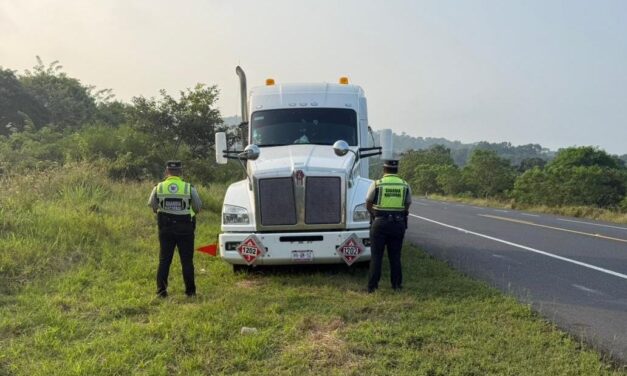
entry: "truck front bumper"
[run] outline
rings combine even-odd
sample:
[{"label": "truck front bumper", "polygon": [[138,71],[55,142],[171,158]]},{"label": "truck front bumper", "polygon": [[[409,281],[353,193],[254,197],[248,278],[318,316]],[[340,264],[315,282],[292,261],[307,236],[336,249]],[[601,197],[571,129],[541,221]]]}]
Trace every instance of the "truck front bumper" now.
[{"label": "truck front bumper", "polygon": [[[254,233],[266,249],[263,255],[255,260],[254,265],[280,265],[309,263],[310,264],[328,264],[345,263],[342,257],[336,249],[354,233],[361,240],[364,246],[364,251],[355,262],[366,261],[371,259],[369,233],[368,229],[320,232],[272,233]],[[219,234],[219,244],[220,256],[229,263],[245,265],[246,263],[237,250],[238,245],[253,233],[227,233]],[[312,256],[311,260],[295,260],[293,257],[294,251],[311,251]]]}]

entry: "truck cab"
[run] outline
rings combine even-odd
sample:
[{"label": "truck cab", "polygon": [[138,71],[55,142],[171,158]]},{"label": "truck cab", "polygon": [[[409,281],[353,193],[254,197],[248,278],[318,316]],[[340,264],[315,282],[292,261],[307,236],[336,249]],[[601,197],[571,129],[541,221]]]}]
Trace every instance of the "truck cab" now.
[{"label": "truck cab", "polygon": [[370,185],[368,156],[380,154],[380,148],[372,147],[368,124],[366,97],[361,87],[349,84],[347,78],[341,78],[339,83],[283,84],[267,80],[266,85],[253,88],[247,97],[245,79],[241,70],[243,121],[248,123],[248,145],[243,152],[226,150],[224,135],[216,135],[216,154],[218,162],[225,163],[225,157],[238,158],[246,169],[247,179],[232,184],[227,190],[223,203],[221,233],[219,237],[219,253],[224,260],[235,265],[273,265],[303,263],[327,264],[344,262],[350,265],[357,261],[370,260],[369,217],[365,203],[366,194]]}]

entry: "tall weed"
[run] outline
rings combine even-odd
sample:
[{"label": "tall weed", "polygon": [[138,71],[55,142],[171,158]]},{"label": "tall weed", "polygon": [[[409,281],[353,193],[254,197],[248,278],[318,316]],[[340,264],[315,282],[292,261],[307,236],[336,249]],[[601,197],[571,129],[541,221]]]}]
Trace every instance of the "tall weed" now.
[{"label": "tall weed", "polygon": [[[30,174],[5,176],[0,181],[5,190],[0,199],[0,291],[9,292],[42,276],[61,272],[71,269],[79,263],[99,263],[105,253],[118,249],[139,248],[138,244],[154,236],[154,216],[146,204],[153,182],[127,182],[113,181],[107,177],[106,165],[77,163],[59,169],[34,172]],[[220,184],[208,187],[198,187],[208,215],[218,218],[226,185]],[[219,229],[215,227],[207,230],[216,234]],[[206,240],[211,240],[216,236],[212,235]]]}]

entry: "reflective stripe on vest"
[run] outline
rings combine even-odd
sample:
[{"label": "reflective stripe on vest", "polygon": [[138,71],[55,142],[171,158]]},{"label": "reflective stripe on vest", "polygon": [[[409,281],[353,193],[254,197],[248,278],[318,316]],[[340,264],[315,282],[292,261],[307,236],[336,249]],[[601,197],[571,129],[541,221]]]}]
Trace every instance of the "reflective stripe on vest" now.
[{"label": "reflective stripe on vest", "polygon": [[405,197],[408,185],[403,179],[395,175],[386,175],[381,179],[376,181],[374,187],[378,189],[378,196],[376,201],[373,205],[374,210],[387,211],[405,211]]},{"label": "reflective stripe on vest", "polygon": [[156,195],[158,202],[157,212],[178,215],[189,215],[193,217],[195,214],[191,205],[191,189],[190,184],[185,182],[178,177],[172,176],[157,185],[157,190]]}]

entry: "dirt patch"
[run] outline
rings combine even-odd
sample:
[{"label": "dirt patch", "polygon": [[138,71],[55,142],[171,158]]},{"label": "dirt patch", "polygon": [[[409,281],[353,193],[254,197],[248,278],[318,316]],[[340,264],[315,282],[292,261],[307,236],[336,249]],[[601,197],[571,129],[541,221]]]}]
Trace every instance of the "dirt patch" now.
[{"label": "dirt patch", "polygon": [[239,288],[243,288],[248,289],[256,288],[262,285],[264,283],[259,279],[247,279],[236,282],[236,286]]},{"label": "dirt patch", "polygon": [[310,335],[315,336],[326,334],[336,331],[344,326],[344,321],[340,318],[335,318],[330,321],[326,323],[322,323],[316,320],[309,317],[305,317],[299,326],[300,330]]},{"label": "dirt patch", "polygon": [[285,351],[286,356],[298,356],[302,359],[302,354],[306,354],[306,359],[311,370],[345,369],[349,370],[354,368],[358,361],[358,355],[350,351],[346,343],[341,337],[341,331],[345,326],[345,322],[339,318],[335,318],[329,321],[323,321],[307,317],[297,327],[302,334],[302,339],[296,345],[292,344]]},{"label": "dirt patch", "polygon": [[313,347],[326,350],[327,349],[336,351],[339,348],[344,347],[344,342],[338,338],[338,330],[344,327],[344,322],[338,318],[334,319],[327,323],[319,323],[308,318],[304,320],[303,325],[306,333],[307,341],[313,345]]}]

